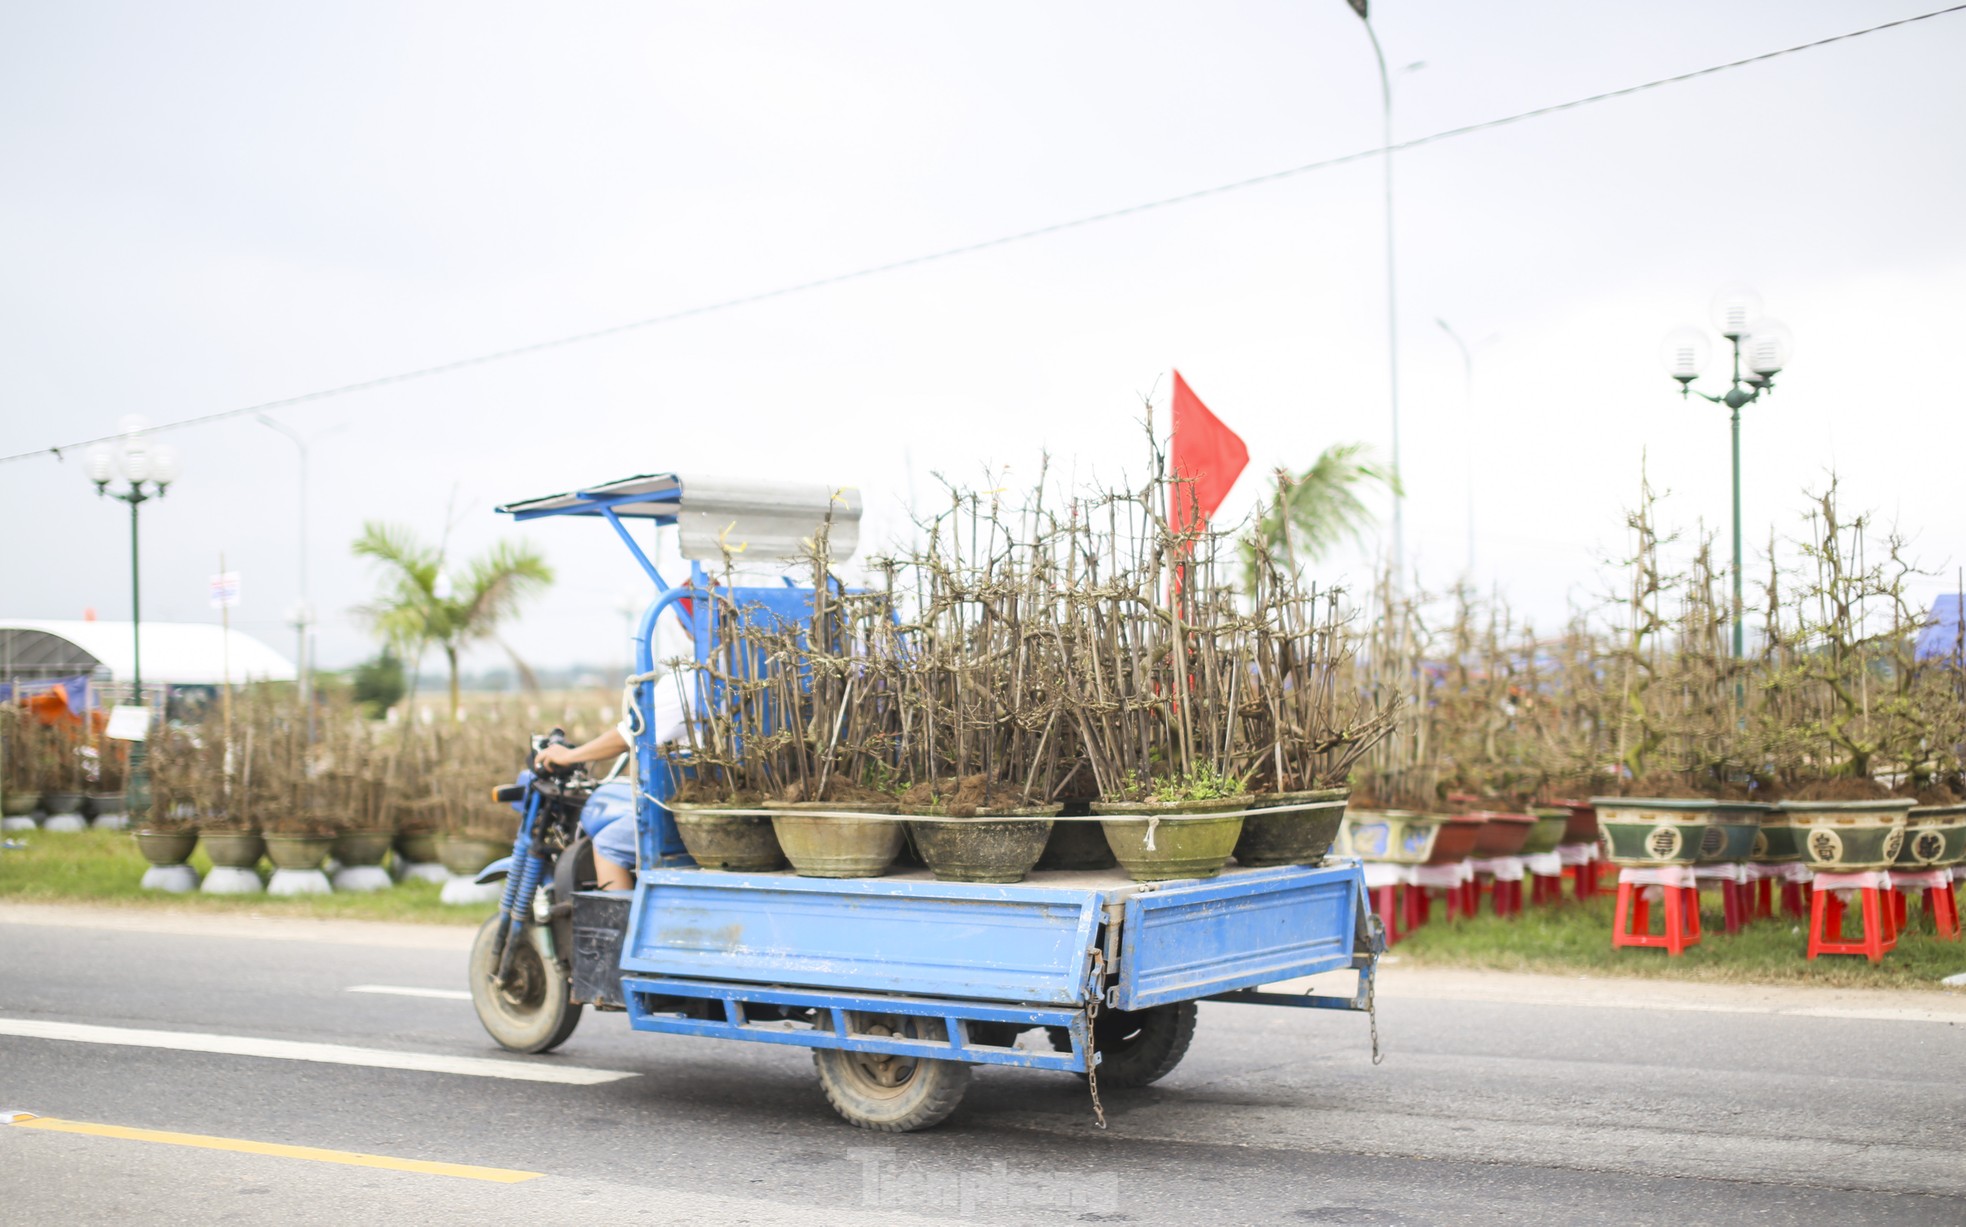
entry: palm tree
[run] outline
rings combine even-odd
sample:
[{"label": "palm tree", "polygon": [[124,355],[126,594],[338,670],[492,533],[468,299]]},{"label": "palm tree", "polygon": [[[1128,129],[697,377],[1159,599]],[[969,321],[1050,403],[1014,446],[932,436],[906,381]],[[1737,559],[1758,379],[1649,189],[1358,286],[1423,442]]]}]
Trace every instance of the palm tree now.
[{"label": "palm tree", "polygon": [[498,625],[513,616],[525,599],[544,590],[553,580],[552,570],[538,553],[523,543],[502,542],[466,565],[462,581],[454,585],[445,570],[443,549],[426,545],[407,527],[369,521],[352,547],[355,554],[378,562],[383,572],[382,589],[374,603],[358,609],[388,645],[416,657],[433,642],[443,649],[448,667],[450,719],[456,721],[459,708],[459,654],[466,646],[490,640],[506,650],[527,686],[532,686],[532,672],[497,635]]},{"label": "palm tree", "polygon": [[1330,445],[1309,468],[1296,475],[1281,467],[1275,473],[1273,490],[1251,538],[1244,542],[1245,586],[1254,590],[1260,548],[1278,566],[1288,571],[1300,563],[1319,560],[1342,542],[1359,539],[1376,519],[1360,494],[1365,486],[1377,483],[1398,496],[1404,493],[1396,473],[1378,463],[1364,443]]}]

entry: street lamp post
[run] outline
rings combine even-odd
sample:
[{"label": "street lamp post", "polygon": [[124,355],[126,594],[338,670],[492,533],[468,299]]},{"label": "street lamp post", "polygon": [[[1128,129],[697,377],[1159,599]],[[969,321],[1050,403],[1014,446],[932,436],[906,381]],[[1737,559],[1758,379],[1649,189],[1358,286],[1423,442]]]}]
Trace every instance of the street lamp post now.
[{"label": "street lamp post", "polygon": [[313,614],[308,599],[308,568],[307,531],[309,453],[307,442],[302,435],[265,414],[258,414],[258,421],[288,438],[297,447],[299,460],[298,501],[298,551],[297,558],[299,599],[289,612],[289,623],[296,630],[298,691],[303,708],[309,712],[309,741],[312,737],[311,674],[308,645],[308,633]]},{"label": "street lamp post", "polygon": [[1456,346],[1462,356],[1464,365],[1464,410],[1469,420],[1470,453],[1463,458],[1467,473],[1466,496],[1467,539],[1466,546],[1466,571],[1470,584],[1474,574],[1476,555],[1475,516],[1476,500],[1475,475],[1480,466],[1472,448],[1474,436],[1473,353],[1475,349],[1484,348],[1498,338],[1492,335],[1471,347],[1445,319],[1436,317],[1436,323]]},{"label": "street lamp post", "polygon": [[1730,413],[1732,447],[1733,655],[1738,659],[1745,655],[1744,620],[1744,570],[1741,501],[1741,409],[1773,390],[1775,376],[1784,368],[1792,350],[1792,338],[1787,327],[1776,321],[1760,317],[1759,296],[1747,289],[1728,289],[1715,296],[1713,307],[1714,324],[1733,349],[1730,382],[1726,392],[1714,395],[1691,386],[1711,357],[1708,336],[1696,326],[1683,326],[1666,335],[1661,356],[1670,376],[1680,384],[1683,398],[1696,394],[1712,403],[1726,406]]},{"label": "street lamp post", "polygon": [[1348,4],[1361,20],[1373,48],[1382,88],[1383,167],[1388,337],[1388,365],[1391,441],[1391,466],[1395,480],[1393,494],[1393,567],[1395,584],[1403,583],[1404,542],[1403,492],[1398,480],[1402,477],[1399,402],[1399,373],[1394,214],[1392,98],[1389,75],[1384,55],[1369,17],[1369,0],[1347,0]]},{"label": "street lamp post", "polygon": [[[123,435],[115,446],[97,445],[86,457],[86,473],[100,495],[124,501],[130,509],[133,652],[132,665],[132,688],[136,704],[147,708],[141,673],[140,570],[139,509],[143,502],[162,497],[180,472],[176,450],[168,445],[151,445],[144,433],[147,424],[139,417],[127,417],[119,424]],[[131,818],[140,820],[150,811],[145,739],[131,742],[126,805]],[[127,488],[112,492],[109,485],[119,474]]]}]

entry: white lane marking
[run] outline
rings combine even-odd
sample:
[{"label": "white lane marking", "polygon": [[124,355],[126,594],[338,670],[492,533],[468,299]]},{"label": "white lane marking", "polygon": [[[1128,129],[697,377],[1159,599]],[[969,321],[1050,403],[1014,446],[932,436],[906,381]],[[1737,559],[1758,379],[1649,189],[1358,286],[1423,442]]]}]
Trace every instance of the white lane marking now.
[{"label": "white lane marking", "polygon": [[144,1047],[254,1057],[574,1085],[593,1085],[638,1076],[631,1072],[511,1060],[386,1050],[333,1044],[253,1037],[115,1027],[25,1019],[0,1018],[0,1035],[77,1042]]},{"label": "white lane marking", "polygon": [[1952,1023],[1956,1024],[1966,1022],[1966,1017],[1956,1013],[1912,1008],[1865,1007],[1807,1007],[1779,1011],[1781,1015],[1872,1021],[1907,1021]]},{"label": "white lane marking", "polygon": [[345,990],[352,993],[376,994],[463,1001],[471,1001],[471,993],[467,990],[429,988],[406,986],[378,985],[358,985],[349,987]]}]

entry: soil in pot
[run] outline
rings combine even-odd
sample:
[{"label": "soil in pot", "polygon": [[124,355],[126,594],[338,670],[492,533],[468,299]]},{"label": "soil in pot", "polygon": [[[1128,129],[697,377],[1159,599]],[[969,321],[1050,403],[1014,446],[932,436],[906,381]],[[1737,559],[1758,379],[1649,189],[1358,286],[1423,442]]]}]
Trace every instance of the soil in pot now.
[{"label": "soil in pot", "polygon": [[1239,865],[1258,867],[1319,863],[1328,856],[1346,812],[1347,789],[1329,789],[1260,794],[1250,803],[1252,809],[1278,812],[1247,815],[1233,852]]},{"label": "soil in pot", "polygon": [[[1044,855],[1038,858],[1038,869],[1092,870],[1113,868],[1120,863],[1113,859],[1113,848],[1106,841],[1106,834],[1096,822],[1053,822],[1051,826],[1051,838],[1044,842]],[[1092,816],[1092,807],[1089,802],[1082,801],[1066,805],[1059,818],[1082,818]]]},{"label": "soil in pot", "polygon": [[891,804],[875,809],[864,803],[773,801],[766,806],[774,812],[770,820],[780,848],[798,876],[829,878],[857,878],[881,876],[895,859],[904,841],[901,821],[871,815],[894,812]]},{"label": "soil in pot", "polygon": [[738,796],[716,806],[672,801],[668,806],[685,847],[701,869],[731,872],[764,872],[783,869],[787,862],[774,831],[770,815],[724,813],[723,809],[756,809],[763,798]]},{"label": "soil in pot", "polygon": [[[1244,795],[1207,801],[1160,804],[1144,802],[1095,803],[1093,813],[1107,820],[1100,824],[1114,856],[1131,878],[1140,881],[1216,877],[1233,852],[1244,822],[1240,814],[1255,798]],[[1235,814],[1231,817],[1208,817],[1224,811]]]},{"label": "soil in pot", "polygon": [[187,861],[199,841],[199,834],[195,829],[179,831],[139,830],[134,835],[140,851],[150,865],[162,867],[181,865]]}]

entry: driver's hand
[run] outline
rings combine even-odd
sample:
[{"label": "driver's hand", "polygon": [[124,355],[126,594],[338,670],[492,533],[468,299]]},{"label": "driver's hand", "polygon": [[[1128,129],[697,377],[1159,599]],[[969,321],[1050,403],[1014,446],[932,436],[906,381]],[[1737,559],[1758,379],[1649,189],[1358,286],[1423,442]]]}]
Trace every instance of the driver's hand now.
[{"label": "driver's hand", "polygon": [[539,750],[535,756],[535,770],[556,770],[568,768],[577,765],[573,747],[558,745],[549,745]]}]

